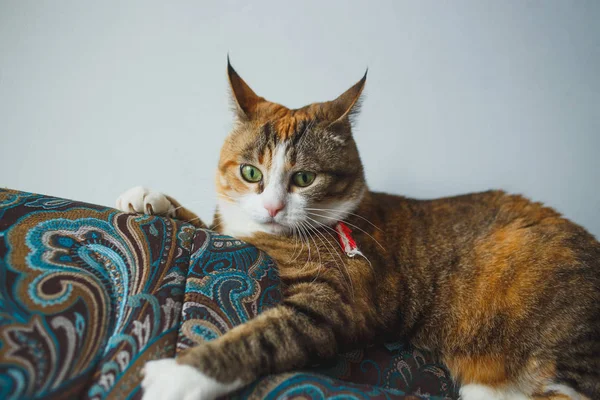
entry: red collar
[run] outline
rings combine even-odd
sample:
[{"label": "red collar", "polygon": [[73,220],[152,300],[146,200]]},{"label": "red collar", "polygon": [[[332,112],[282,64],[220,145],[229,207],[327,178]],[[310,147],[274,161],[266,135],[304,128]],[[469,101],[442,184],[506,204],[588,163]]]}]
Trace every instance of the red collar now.
[{"label": "red collar", "polygon": [[338,239],[342,248],[348,257],[353,257],[357,255],[360,255],[364,257],[360,250],[359,250],[355,240],[352,236],[352,231],[347,225],[342,222],[338,222],[335,227],[335,229],[338,235]]}]

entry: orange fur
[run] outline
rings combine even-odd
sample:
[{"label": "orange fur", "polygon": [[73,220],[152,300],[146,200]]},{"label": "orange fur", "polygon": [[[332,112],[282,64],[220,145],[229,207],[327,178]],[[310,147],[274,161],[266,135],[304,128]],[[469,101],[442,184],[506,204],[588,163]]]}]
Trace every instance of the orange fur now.
[{"label": "orange fur", "polygon": [[449,357],[444,360],[452,375],[456,379],[460,381],[464,384],[474,383],[487,385],[493,387],[505,386],[510,383],[506,370],[504,357],[500,355],[484,355],[480,356],[459,356]]}]

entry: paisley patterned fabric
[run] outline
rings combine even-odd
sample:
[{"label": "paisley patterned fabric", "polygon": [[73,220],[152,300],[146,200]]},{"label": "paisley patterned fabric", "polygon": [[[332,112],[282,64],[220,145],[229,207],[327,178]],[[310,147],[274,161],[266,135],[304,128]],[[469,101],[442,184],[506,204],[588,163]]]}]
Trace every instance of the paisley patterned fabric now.
[{"label": "paisley patterned fabric", "polygon": [[[266,254],[243,242],[170,219],[126,214],[110,208],[28,193],[0,189],[0,399],[58,398],[113,399],[140,398],[140,371],[147,360],[174,356],[177,351],[215,338],[279,302],[281,298],[276,266]],[[436,398],[441,399],[457,398],[457,393],[446,369],[433,361],[429,355],[404,344],[378,345],[342,355],[332,362],[308,370],[266,377],[237,393],[231,398],[374,399]]]},{"label": "paisley patterned fabric", "polygon": [[173,355],[194,228],[172,220],[124,214],[112,209],[26,193],[0,191],[0,398],[64,398],[69,396],[99,399],[120,391],[129,393],[139,385],[139,363],[133,363],[138,358],[146,359],[146,351],[159,348],[153,355]]}]

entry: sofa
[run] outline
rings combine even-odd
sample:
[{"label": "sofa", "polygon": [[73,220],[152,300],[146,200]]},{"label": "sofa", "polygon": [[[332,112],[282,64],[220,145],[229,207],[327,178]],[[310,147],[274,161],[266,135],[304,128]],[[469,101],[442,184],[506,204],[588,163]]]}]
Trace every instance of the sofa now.
[{"label": "sofa", "polygon": [[[0,399],[141,399],[141,371],[145,361],[174,356],[181,350],[215,338],[281,301],[277,268],[267,254],[242,241],[179,221],[155,216],[127,214],[108,207],[0,188]],[[455,399],[459,390],[446,369],[428,353],[401,342],[379,343],[347,353],[309,368],[265,377],[229,397],[237,399]]]}]

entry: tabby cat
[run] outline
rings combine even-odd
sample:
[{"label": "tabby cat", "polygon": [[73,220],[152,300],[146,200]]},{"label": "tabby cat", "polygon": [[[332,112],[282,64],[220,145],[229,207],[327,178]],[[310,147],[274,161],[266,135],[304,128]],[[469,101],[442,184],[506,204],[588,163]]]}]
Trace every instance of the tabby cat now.
[{"label": "tabby cat", "polygon": [[[600,243],[581,227],[564,218],[554,210],[520,196],[493,191],[425,201],[369,191],[351,128],[352,117],[357,113],[366,76],[335,100],[292,110],[257,96],[228,63],[228,75],[236,110],[236,123],[221,151],[216,178],[218,202],[213,229],[257,245],[276,260],[284,291],[284,302],[217,339],[188,350],[175,359],[147,362],[143,384],[145,399],[211,399],[237,389],[267,374],[289,371],[378,339],[407,337],[415,346],[432,351],[447,365],[453,377],[461,384],[461,399],[600,399]],[[169,216],[203,225],[196,216],[168,196],[137,187],[126,192],[116,201],[120,210]],[[338,242],[339,221],[351,229],[358,248],[348,256]]]}]

